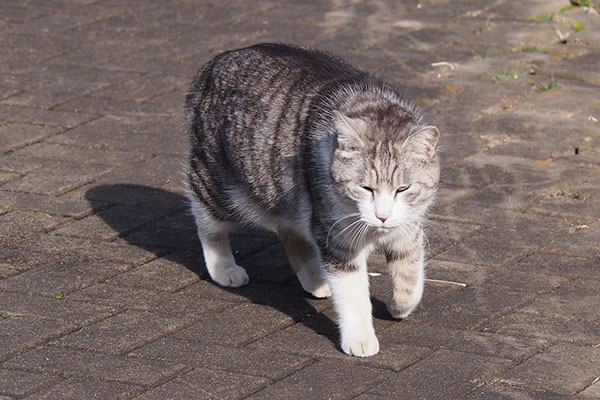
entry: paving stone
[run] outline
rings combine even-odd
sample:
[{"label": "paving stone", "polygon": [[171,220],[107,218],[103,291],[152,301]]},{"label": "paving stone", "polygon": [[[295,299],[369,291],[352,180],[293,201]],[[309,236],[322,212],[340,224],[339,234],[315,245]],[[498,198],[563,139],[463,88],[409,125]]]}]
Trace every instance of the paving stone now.
[{"label": "paving stone", "polygon": [[122,286],[129,286],[152,290],[175,292],[196,282],[207,275],[203,260],[201,254],[181,251],[177,251],[164,257],[159,258],[148,263],[144,263],[125,273],[117,276],[113,279],[108,279],[107,283],[115,283]]},{"label": "paving stone", "polygon": [[64,128],[71,128],[94,119],[98,117],[93,113],[80,113],[65,112],[53,110],[37,110],[32,115],[30,107],[20,107],[0,104],[0,120],[11,123],[22,123],[25,121],[29,124],[33,124],[56,127],[60,126]]},{"label": "paving stone", "polygon": [[113,167],[101,164],[88,164],[83,172],[76,163],[61,161],[53,161],[46,166],[54,172],[49,177],[45,170],[39,169],[31,172],[21,179],[3,185],[3,190],[33,193],[50,195],[54,195],[66,192],[91,181],[95,178],[109,172]]},{"label": "paving stone", "polygon": [[[511,365],[510,361],[504,359],[444,350],[440,350],[415,364],[410,368],[400,372],[367,392],[367,394],[386,395],[390,398],[423,398],[434,399],[459,398],[465,395],[490,377],[507,369]],[[452,364],[451,370],[447,367]]]},{"label": "paving stone", "polygon": [[476,234],[482,227],[476,225],[445,221],[430,220],[425,231],[427,240],[427,245],[428,255],[431,256],[444,251],[450,246],[453,246],[462,239]]},{"label": "paving stone", "polygon": [[140,37],[136,42],[128,42],[120,40],[116,41],[105,40],[100,42],[90,43],[85,43],[80,47],[68,53],[49,60],[50,63],[69,65],[82,65],[95,67],[125,55],[141,48],[148,46],[150,42]]},{"label": "paving stone", "polygon": [[111,354],[124,354],[159,337],[170,333],[186,325],[186,318],[175,318],[143,311],[126,311],[96,323],[83,326],[78,330],[51,343],[53,345],[70,348],[94,351]]},{"label": "paving stone", "polygon": [[0,303],[2,310],[1,312],[12,316],[25,318],[34,320],[39,319],[63,322],[69,325],[79,326],[82,324],[89,324],[107,317],[115,313],[116,309],[104,306],[75,301],[66,298],[59,300],[58,299],[26,294],[0,292]]},{"label": "paving stone", "polygon": [[87,287],[68,296],[69,299],[88,302],[108,307],[115,308],[154,312],[162,315],[191,318],[208,318],[233,305],[228,302],[197,296],[193,293],[172,293],[121,286],[114,283],[102,283]]},{"label": "paving stone", "polygon": [[90,164],[106,164],[120,166],[143,160],[143,155],[134,152],[120,151],[115,151],[113,147],[105,146],[98,148],[91,147],[85,148],[75,148],[72,146],[67,146],[51,143],[39,143],[28,146],[24,149],[18,150],[15,154],[19,156],[34,158],[37,160],[44,159],[58,161],[67,159],[72,162],[78,162],[83,165]]},{"label": "paving stone", "polygon": [[147,387],[159,383],[177,375],[184,369],[184,365],[157,360],[144,360],[121,356],[108,355],[80,350],[72,350],[50,347],[41,347],[29,351],[4,363],[4,367],[27,370],[33,372],[44,373],[66,377],[83,377],[92,376],[100,379],[128,383]]},{"label": "paving stone", "polygon": [[3,191],[2,194],[4,205],[7,209],[27,211],[31,210],[45,212],[55,215],[67,217],[81,217],[86,214],[91,213],[93,207],[87,201],[81,201],[57,198],[53,196],[41,195],[30,193],[16,193]]},{"label": "paving stone", "polygon": [[563,256],[553,253],[539,252],[521,260],[512,267],[528,273],[534,273],[538,276],[548,275],[552,274],[570,277],[587,278],[598,278],[597,269],[600,264],[600,259],[596,258],[585,258],[577,256],[573,257]]},{"label": "paving stone", "polygon": [[551,347],[546,351],[535,356],[518,366],[501,375],[499,379],[510,384],[535,389],[546,389],[564,394],[575,394],[590,385],[600,374],[600,349],[589,347],[580,347],[569,344],[560,344]]},{"label": "paving stone", "polygon": [[13,124],[9,123],[0,125],[0,152],[4,152],[22,147],[42,140],[61,131],[55,127],[21,124]]},{"label": "paving stone", "polygon": [[565,398],[565,395],[545,390],[540,390],[524,389],[508,385],[494,384],[485,384],[485,385],[475,390],[464,397],[466,399],[488,399],[492,398],[503,399],[525,400],[532,399],[560,400]]},{"label": "paving stone", "polygon": [[585,345],[597,345],[600,341],[598,335],[600,324],[598,321],[589,322],[570,319],[552,317],[546,315],[517,312],[488,323],[483,330],[505,335],[531,337],[545,339],[553,342],[560,341]]},{"label": "paving stone", "polygon": [[551,215],[568,217],[574,219],[586,220],[590,221],[597,220],[600,216],[598,213],[600,191],[595,187],[585,183],[580,185],[562,185],[554,187],[548,189],[548,195],[532,208],[538,212]]},{"label": "paving stone", "polygon": [[591,322],[600,320],[600,310],[589,306],[593,304],[600,304],[600,295],[597,290],[600,280],[585,279],[587,280],[569,280],[551,292],[542,294],[522,308],[519,311],[534,314],[541,314],[559,318],[581,320]]},{"label": "paving stone", "polygon": [[[537,241],[532,237],[521,231],[498,228],[494,227],[480,232],[459,242],[451,247],[447,247],[444,251],[436,256],[438,259],[450,261],[496,266],[504,264],[509,264],[535,252],[544,244]],[[546,243],[550,242],[552,238],[545,238]]]},{"label": "paving stone", "polygon": [[23,93],[11,97],[1,102],[7,104],[15,106],[33,107],[44,109],[50,109],[68,101],[80,95],[109,86],[106,84],[98,84],[83,80],[79,80],[69,79],[59,79],[29,90]]},{"label": "paving stone", "polygon": [[248,398],[255,399],[295,398],[316,399],[328,398],[333,399],[350,399],[361,393],[392,375],[390,371],[359,366],[349,363],[345,363],[338,360],[322,360],[283,380],[277,382],[256,393]]},{"label": "paving stone", "polygon": [[132,268],[130,264],[123,264],[119,262],[103,263],[99,263],[95,261],[84,263],[79,262],[73,259],[68,259],[65,261],[48,261],[47,265],[24,272],[18,275],[5,280],[0,283],[0,290],[4,290],[9,292],[32,293],[38,295],[43,295],[52,297],[61,295],[63,297],[72,292],[82,288],[86,287]]},{"label": "paving stone", "polygon": [[[322,359],[337,359],[346,362],[355,362],[360,365],[400,371],[431,353],[430,349],[424,346],[408,346],[391,342],[381,343],[381,349],[378,355],[365,359],[358,359],[350,358],[339,349],[339,332],[332,315],[320,313],[321,314],[312,315],[302,321],[251,344],[245,348],[265,352],[277,351],[307,357]],[[389,322],[382,325],[380,320],[375,320],[376,333],[381,341],[381,335],[389,325]]]},{"label": "paving stone", "polygon": [[309,315],[319,312],[331,307],[331,302],[326,299],[316,299],[303,290],[297,279],[285,285],[266,283],[251,282],[247,285],[237,288],[225,288],[217,285],[208,278],[206,280],[202,280],[181,290],[182,294],[193,296],[200,299],[215,299],[233,303],[249,302],[287,310],[294,310],[294,315],[298,316]]},{"label": "paving stone", "polygon": [[599,248],[595,245],[596,241],[600,234],[600,223],[597,222],[589,225],[587,228],[580,229],[565,237],[562,237],[548,246],[548,249],[561,255],[566,255],[593,258],[598,259]]},{"label": "paving stone", "polygon": [[107,115],[93,120],[85,124],[79,126],[53,138],[49,142],[71,145],[98,147],[116,145],[117,140],[124,136],[140,130],[144,124],[137,119],[111,115]]},{"label": "paving stone", "polygon": [[189,231],[185,230],[171,229],[162,227],[155,225],[151,225],[142,228],[134,232],[119,239],[116,243],[125,244],[130,244],[145,248],[163,248],[196,252],[200,253],[202,249],[198,236]]},{"label": "paving stone", "polygon": [[186,230],[196,233],[197,229],[196,223],[193,216],[191,215],[190,211],[186,209],[161,220],[156,223],[157,226],[169,228],[174,229]]},{"label": "paving stone", "polygon": [[[10,172],[6,170],[0,170],[0,187],[3,183],[18,179],[21,177],[21,174],[13,172]],[[4,211],[10,210],[5,206]]]},{"label": "paving stone", "polygon": [[[44,163],[40,160],[33,160],[29,158],[19,156],[13,152],[10,151],[0,159],[2,172],[3,171],[11,172],[19,174],[22,178],[24,175],[42,167]],[[7,189],[3,186],[3,190]]]},{"label": "paving stone", "polygon": [[527,208],[520,208],[517,204],[509,209],[499,208],[478,204],[474,202],[470,195],[469,196],[437,209],[434,218],[443,220],[444,219],[481,225],[485,227],[494,227],[513,230],[519,230],[541,243],[547,242],[549,238],[554,238],[558,237],[562,234],[568,233],[570,228],[574,226],[575,221],[569,221],[562,218],[557,218],[534,214]]},{"label": "paving stone", "polygon": [[259,305],[243,303],[233,308],[228,309],[213,317],[196,323],[174,334],[173,337],[184,340],[193,340],[205,343],[209,342],[232,345],[243,346],[257,340],[294,323],[294,310],[287,310],[283,311],[276,309]]},{"label": "paving stone", "polygon": [[134,164],[129,168],[116,171],[112,174],[108,174],[97,181],[98,185],[146,185],[151,188],[163,185],[173,180],[180,182],[182,181],[182,166],[180,157],[162,155],[149,158],[140,163]]},{"label": "paving stone", "polygon": [[106,89],[98,91],[93,95],[97,97],[110,98],[121,100],[125,100],[142,101],[149,100],[162,94],[170,92],[178,89],[182,89],[182,93],[181,100],[183,101],[189,83],[189,79],[180,78],[180,77],[149,74],[131,78],[117,85],[112,86]]},{"label": "paving stone", "polygon": [[34,21],[27,22],[23,24],[14,25],[10,31],[11,33],[31,35],[44,36],[48,35],[48,33],[54,33],[68,30],[82,23],[81,18],[75,18],[71,15],[63,13],[58,13],[45,16]]},{"label": "paving stone", "polygon": [[37,345],[43,344],[74,329],[74,326],[61,322],[49,320],[37,320],[9,313],[4,313],[0,323],[0,328],[3,332],[0,342],[0,361],[4,361]]},{"label": "paving stone", "polygon": [[20,270],[27,270],[53,263],[65,265],[108,265],[108,268],[114,267],[119,268],[123,271],[142,262],[148,262],[165,253],[165,251],[157,248],[149,249],[143,249],[137,247],[97,241],[93,242],[88,240],[47,234],[48,235],[37,235],[30,238],[23,238],[18,241],[13,241],[10,237],[6,239],[0,236],[3,241],[3,245],[0,249],[0,253],[5,261]]},{"label": "paving stone", "polygon": [[600,385],[598,384],[598,380],[594,380],[596,381],[578,394],[577,398],[588,399],[592,399],[600,397]]},{"label": "paving stone", "polygon": [[23,371],[11,370],[2,368],[0,371],[0,392],[9,396],[20,397],[44,387],[61,382],[62,379],[55,377],[32,373]]},{"label": "paving stone", "polygon": [[540,274],[532,278],[530,272],[525,272],[521,269],[507,268],[501,268],[470,264],[462,262],[457,262],[443,261],[436,258],[428,259],[427,268],[427,278],[460,283],[470,286],[504,288],[511,291],[518,291],[526,293],[534,293],[547,292],[557,288],[566,283],[570,279],[566,277],[549,273]]},{"label": "paving stone", "polygon": [[269,380],[265,378],[245,375],[235,374],[228,372],[207,370],[199,368],[195,370],[153,389],[137,398],[142,399],[173,399],[190,398],[219,399],[240,399],[269,384]]},{"label": "paving stone", "polygon": [[0,236],[8,240],[12,237],[33,236],[45,233],[54,227],[67,221],[67,218],[59,216],[54,216],[44,211],[33,210],[21,211],[16,210],[6,213],[0,217],[0,221],[7,227],[10,232],[0,234]]},{"label": "paving stone", "polygon": [[121,399],[125,397],[129,397],[144,390],[140,386],[112,381],[103,381],[98,379],[87,377],[77,377],[68,379],[54,386],[47,390],[26,397],[31,400],[38,399],[75,398],[91,398],[114,399]]},{"label": "paving stone", "polygon": [[148,118],[158,116],[168,118],[178,115],[168,112],[160,103],[150,102],[137,102],[129,100],[120,100],[97,98],[86,96],[67,101],[53,108],[55,110],[73,112],[95,113],[135,117]]},{"label": "paving stone", "polygon": [[[189,204],[185,198],[178,194],[164,190],[133,183],[117,183],[115,184],[96,184],[83,188],[82,192],[77,195],[76,200],[84,199],[92,203],[99,202],[102,204],[116,204],[134,206],[144,209],[169,209],[175,211],[189,210]],[[122,176],[124,171],[120,171]],[[126,176],[121,178],[125,180]]]},{"label": "paving stone", "polygon": [[453,292],[442,298],[424,299],[419,308],[418,312],[411,314],[410,318],[419,321],[432,321],[437,325],[442,325],[449,328],[470,330],[479,329],[487,322],[514,310],[533,297],[531,294],[509,291],[505,289],[488,288],[469,287]]},{"label": "paving stone", "polygon": [[384,347],[389,343],[401,344],[405,346],[417,346],[428,347],[436,350],[442,349],[482,355],[519,361],[533,355],[541,349],[548,346],[550,342],[543,339],[531,339],[464,330],[458,330],[450,329],[439,326],[433,326],[418,322],[408,321],[403,321],[384,329],[379,336]]},{"label": "paving stone", "polygon": [[274,348],[268,350],[260,348],[253,348],[247,347],[242,349],[234,347],[218,345],[213,343],[207,344],[195,341],[178,340],[168,335],[131,352],[127,355],[149,359],[159,359],[206,369],[226,371],[240,374],[251,373],[256,376],[261,376],[273,380],[277,380],[297,371],[313,361],[309,356],[303,357],[285,353]]},{"label": "paving stone", "polygon": [[52,232],[58,235],[68,235],[78,237],[86,237],[92,239],[110,240],[134,231],[154,221],[162,218],[172,213],[170,209],[141,209],[138,207],[125,206],[117,205],[106,210],[100,211],[94,215],[73,222],[67,225],[62,226]]},{"label": "paving stone", "polygon": [[252,281],[263,282],[284,283],[294,278],[295,274],[289,265],[285,251],[281,244],[278,243],[263,250],[247,258],[244,258],[240,263],[246,270],[249,276]]}]

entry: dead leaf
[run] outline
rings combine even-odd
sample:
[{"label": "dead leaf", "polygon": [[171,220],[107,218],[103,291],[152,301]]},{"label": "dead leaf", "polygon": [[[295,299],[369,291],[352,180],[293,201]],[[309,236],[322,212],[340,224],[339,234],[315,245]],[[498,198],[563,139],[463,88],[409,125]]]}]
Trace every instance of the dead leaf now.
[{"label": "dead leaf", "polygon": [[535,164],[540,165],[551,165],[553,162],[553,160],[535,160]]},{"label": "dead leaf", "polygon": [[458,90],[458,88],[453,86],[446,86],[445,85],[444,90],[454,92]]}]

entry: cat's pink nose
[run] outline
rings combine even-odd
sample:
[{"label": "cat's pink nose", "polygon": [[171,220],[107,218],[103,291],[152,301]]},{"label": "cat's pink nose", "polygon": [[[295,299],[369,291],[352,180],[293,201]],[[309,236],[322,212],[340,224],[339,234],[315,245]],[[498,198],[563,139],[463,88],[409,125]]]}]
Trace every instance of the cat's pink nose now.
[{"label": "cat's pink nose", "polygon": [[386,216],[377,216],[378,219],[382,221],[383,224],[388,218],[387,216]]}]

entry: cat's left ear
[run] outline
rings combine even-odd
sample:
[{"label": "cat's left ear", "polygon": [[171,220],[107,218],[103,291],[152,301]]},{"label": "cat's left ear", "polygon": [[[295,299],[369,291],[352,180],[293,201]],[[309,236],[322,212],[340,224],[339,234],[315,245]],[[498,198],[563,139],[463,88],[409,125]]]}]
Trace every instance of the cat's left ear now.
[{"label": "cat's left ear", "polygon": [[359,149],[364,147],[364,144],[360,137],[366,129],[366,122],[359,118],[351,118],[340,112],[335,112],[335,126],[338,133],[338,148],[343,151],[354,150]]},{"label": "cat's left ear", "polygon": [[404,147],[409,149],[420,155],[430,158],[434,157],[439,139],[440,133],[437,127],[433,126],[428,126],[426,127],[421,127],[414,132],[405,140]]}]

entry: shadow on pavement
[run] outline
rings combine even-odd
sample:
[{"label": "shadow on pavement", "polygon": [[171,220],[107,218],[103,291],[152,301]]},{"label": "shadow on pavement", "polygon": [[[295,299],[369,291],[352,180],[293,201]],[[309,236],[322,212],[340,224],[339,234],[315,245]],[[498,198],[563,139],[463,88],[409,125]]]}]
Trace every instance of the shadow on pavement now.
[{"label": "shadow on pavement", "polygon": [[296,321],[301,321],[316,333],[325,336],[331,341],[337,344],[338,338],[336,324],[329,318],[321,314],[323,318],[306,318],[320,312],[311,303],[315,304],[321,310],[329,306],[328,300],[316,300],[302,290],[289,266],[276,236],[269,232],[251,228],[244,228],[231,234],[231,242],[237,262],[246,268],[251,282],[243,288],[222,288],[212,282],[205,269],[201,246],[197,237],[195,223],[188,211],[188,202],[184,196],[165,190],[130,184],[100,185],[86,192],[86,197],[98,215],[128,243],[152,252],[158,256],[180,264],[220,289],[247,298],[250,302],[269,306],[292,317]]}]

